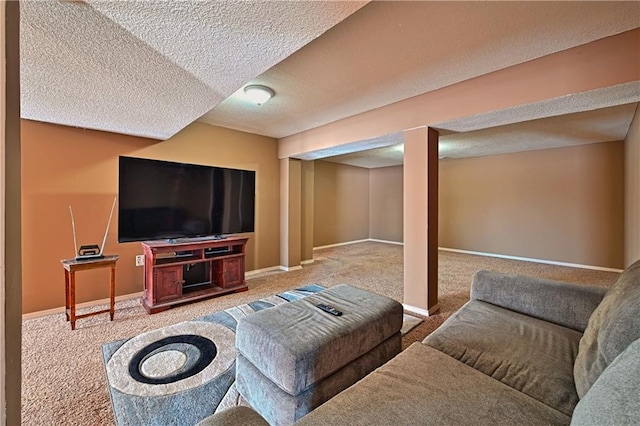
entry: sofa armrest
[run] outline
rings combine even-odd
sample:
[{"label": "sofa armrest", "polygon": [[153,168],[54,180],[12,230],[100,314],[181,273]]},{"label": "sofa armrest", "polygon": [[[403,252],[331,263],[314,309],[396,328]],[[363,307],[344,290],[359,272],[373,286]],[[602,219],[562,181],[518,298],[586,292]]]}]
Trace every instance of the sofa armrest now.
[{"label": "sofa armrest", "polygon": [[255,411],[249,407],[245,406],[236,406],[219,412],[202,420],[195,426],[235,426],[239,425],[246,426],[269,426],[269,423]]},{"label": "sofa armrest", "polygon": [[491,271],[477,271],[473,278],[470,298],[479,300],[540,319],[555,323],[578,331],[584,332],[592,313],[602,300],[607,289],[600,287],[574,284],[532,277],[507,274]]}]

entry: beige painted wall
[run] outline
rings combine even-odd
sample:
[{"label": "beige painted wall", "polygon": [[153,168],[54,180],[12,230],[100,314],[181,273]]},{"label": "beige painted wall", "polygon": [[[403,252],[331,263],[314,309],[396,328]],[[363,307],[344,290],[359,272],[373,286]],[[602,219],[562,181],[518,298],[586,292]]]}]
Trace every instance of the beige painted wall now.
[{"label": "beige painted wall", "polygon": [[[113,198],[117,192],[117,174],[118,156],[122,155],[256,170],[256,232],[249,234],[246,268],[250,270],[279,265],[279,163],[276,152],[277,147],[274,139],[212,126],[197,122],[189,126],[169,140],[163,142],[111,133],[87,130],[22,120],[22,150],[23,290],[23,312],[26,313],[64,306],[64,279],[60,259],[74,256],[73,240],[68,205],[73,207],[80,245],[101,241]],[[140,243],[117,244],[117,212],[115,212],[104,252],[120,255],[116,276],[116,294],[123,295],[142,291],[142,268],[135,266],[135,255],[142,253]],[[78,273],[77,299],[79,303],[108,297],[108,271],[97,270]]]},{"label": "beige painted wall", "polygon": [[403,242],[403,166],[395,166],[370,169],[369,182],[370,205],[369,230],[369,238],[398,242]]},{"label": "beige painted wall", "polygon": [[[442,247],[607,267],[620,268],[623,262],[623,217],[622,212],[623,194],[623,142],[615,142],[476,158],[440,161],[439,245]],[[369,238],[402,242],[403,200],[402,166],[369,169]],[[640,120],[636,117],[626,143],[627,147],[638,149],[634,155],[640,155],[638,124]],[[627,244],[635,236],[638,245],[640,217],[636,216],[636,228],[626,225]],[[639,191],[627,188],[626,193],[636,197],[636,203],[627,204],[639,211]],[[629,174],[626,179],[640,186],[640,181]],[[316,165],[338,167],[332,163],[316,161]],[[627,163],[640,164],[640,160],[627,159]],[[320,172],[320,179],[326,179],[326,172]],[[329,202],[318,198],[316,204]]]},{"label": "beige painted wall", "polygon": [[323,161],[316,161],[314,168],[314,247],[369,238],[369,169]]},{"label": "beige painted wall", "polygon": [[442,247],[615,268],[623,267],[624,187],[624,146],[622,142],[614,142],[467,159],[440,161],[440,246]]},{"label": "beige painted wall", "polygon": [[625,267],[629,265],[640,258],[640,107],[638,107],[624,143],[625,145],[625,263]]}]

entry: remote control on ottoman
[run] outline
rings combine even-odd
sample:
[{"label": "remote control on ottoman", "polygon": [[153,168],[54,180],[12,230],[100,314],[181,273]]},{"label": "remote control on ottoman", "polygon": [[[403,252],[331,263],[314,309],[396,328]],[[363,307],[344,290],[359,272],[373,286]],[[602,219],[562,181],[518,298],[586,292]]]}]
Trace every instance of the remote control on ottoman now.
[{"label": "remote control on ottoman", "polygon": [[318,308],[326,312],[335,316],[341,316],[342,314],[342,312],[330,306],[323,304],[320,304],[316,305]]}]

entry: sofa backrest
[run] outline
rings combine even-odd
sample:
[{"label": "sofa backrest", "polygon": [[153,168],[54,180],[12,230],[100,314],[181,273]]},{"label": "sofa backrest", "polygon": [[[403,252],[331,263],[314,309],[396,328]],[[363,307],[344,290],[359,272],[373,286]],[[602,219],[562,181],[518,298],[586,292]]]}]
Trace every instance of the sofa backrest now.
[{"label": "sofa backrest", "polygon": [[601,374],[613,361],[620,354],[633,342],[640,337],[640,259],[623,271],[613,287],[608,290],[603,299],[591,316],[588,324],[580,341],[579,348],[574,367],[574,378],[578,395],[581,399],[585,395]]},{"label": "sofa backrest", "polygon": [[584,397],[579,401],[573,413],[571,424],[580,426],[623,425],[640,425],[640,339],[630,344],[602,373]]}]

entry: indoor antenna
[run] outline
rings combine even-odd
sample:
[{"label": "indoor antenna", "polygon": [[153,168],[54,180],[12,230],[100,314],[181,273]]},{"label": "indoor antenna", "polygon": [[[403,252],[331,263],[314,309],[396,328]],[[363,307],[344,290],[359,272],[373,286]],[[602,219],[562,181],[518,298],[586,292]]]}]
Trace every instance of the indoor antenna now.
[{"label": "indoor antenna", "polygon": [[116,203],[117,197],[114,197],[114,199],[108,221],[101,247],[95,244],[91,245],[82,245],[78,250],[74,216],[70,205],[69,208],[71,217],[74,240],[74,248],[76,255],[75,260],[83,260],[101,258],[104,256],[103,253],[106,243],[108,232],[112,218],[114,208]]}]

